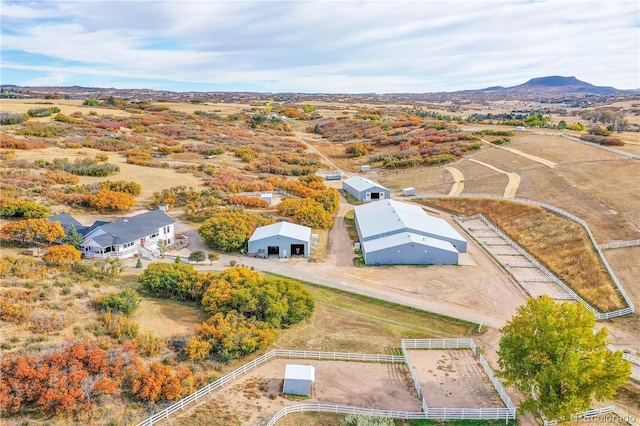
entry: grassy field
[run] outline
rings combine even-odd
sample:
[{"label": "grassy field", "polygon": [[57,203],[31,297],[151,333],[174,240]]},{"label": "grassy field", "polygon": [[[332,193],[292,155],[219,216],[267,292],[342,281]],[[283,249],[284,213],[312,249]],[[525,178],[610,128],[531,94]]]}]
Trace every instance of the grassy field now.
[{"label": "grassy field", "polygon": [[297,325],[280,333],[275,346],[281,348],[361,352],[386,353],[396,351],[402,338],[419,338],[468,336],[477,334],[477,325],[404,306],[310,283],[303,283],[305,288],[312,294],[316,302],[316,312],[312,318],[305,323]]},{"label": "grassy field", "polygon": [[522,247],[535,257],[587,301],[600,310],[605,311],[620,309],[626,306],[583,227],[576,223],[539,207],[503,200],[453,198],[424,199],[424,203],[438,206],[459,213],[467,215],[482,213]]}]

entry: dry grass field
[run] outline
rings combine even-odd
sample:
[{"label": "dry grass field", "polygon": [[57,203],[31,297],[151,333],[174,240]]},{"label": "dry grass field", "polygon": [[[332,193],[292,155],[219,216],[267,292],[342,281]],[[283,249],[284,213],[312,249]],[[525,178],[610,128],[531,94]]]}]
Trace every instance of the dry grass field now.
[{"label": "dry grass field", "polygon": [[433,204],[466,215],[483,214],[554,273],[594,306],[603,311],[610,311],[626,307],[624,302],[618,294],[615,285],[594,250],[586,232],[579,224],[538,207],[502,200],[458,198],[452,197],[424,200],[429,204]]},{"label": "dry grass field", "polygon": [[[142,191],[138,199],[141,204],[151,201],[151,195],[155,192],[172,187],[182,185],[196,189],[204,189],[203,180],[189,173],[181,173],[176,170],[141,166],[127,163],[125,157],[117,153],[109,153],[108,162],[120,166],[120,172],[108,178],[110,179],[132,181],[139,183],[142,187]],[[91,157],[97,155],[102,151],[87,148],[73,149],[51,148],[23,151],[16,151],[16,158],[34,161],[39,159],[50,161],[67,158],[72,161],[78,158]],[[105,180],[105,178],[99,177],[79,176],[79,184],[88,184]]]}]

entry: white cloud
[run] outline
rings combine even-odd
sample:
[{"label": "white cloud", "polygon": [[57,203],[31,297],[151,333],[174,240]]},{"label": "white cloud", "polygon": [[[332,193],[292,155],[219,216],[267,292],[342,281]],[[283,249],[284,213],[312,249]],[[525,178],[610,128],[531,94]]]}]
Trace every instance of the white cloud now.
[{"label": "white cloud", "polygon": [[[102,75],[116,81],[122,76],[200,83],[223,83],[241,82],[261,84],[271,91],[300,90],[330,92],[374,92],[451,90],[523,83],[529,78],[547,75],[573,75],[592,83],[627,88],[640,88],[640,43],[638,39],[638,3],[633,1],[596,2],[592,1],[452,1],[420,1],[326,2],[313,0],[292,2],[270,1],[184,1],[160,2],[66,1],[35,3],[2,2],[2,51],[25,52],[52,57],[51,66],[69,79],[76,75]],[[18,62],[14,56],[9,55],[3,62]],[[34,65],[21,57],[22,66]],[[63,66],[63,61],[71,61],[71,67]]]}]

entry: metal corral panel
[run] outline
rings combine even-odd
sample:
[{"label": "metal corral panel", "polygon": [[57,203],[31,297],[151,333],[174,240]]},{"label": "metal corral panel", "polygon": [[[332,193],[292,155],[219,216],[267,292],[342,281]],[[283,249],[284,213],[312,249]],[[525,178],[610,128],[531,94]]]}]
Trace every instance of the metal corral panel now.
[{"label": "metal corral panel", "polygon": [[296,395],[307,396],[311,396],[311,387],[315,379],[315,367],[308,365],[303,365],[287,364],[285,370],[285,375],[283,389],[283,393]]}]

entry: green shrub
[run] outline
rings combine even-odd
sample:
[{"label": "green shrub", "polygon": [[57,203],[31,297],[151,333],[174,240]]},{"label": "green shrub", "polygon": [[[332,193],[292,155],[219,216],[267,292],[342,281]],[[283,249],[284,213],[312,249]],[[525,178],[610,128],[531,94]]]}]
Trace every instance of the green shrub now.
[{"label": "green shrub", "polygon": [[119,313],[126,315],[131,315],[136,310],[139,305],[141,298],[135,290],[127,289],[118,293],[113,293],[97,301],[97,304],[99,308],[106,312]]}]

